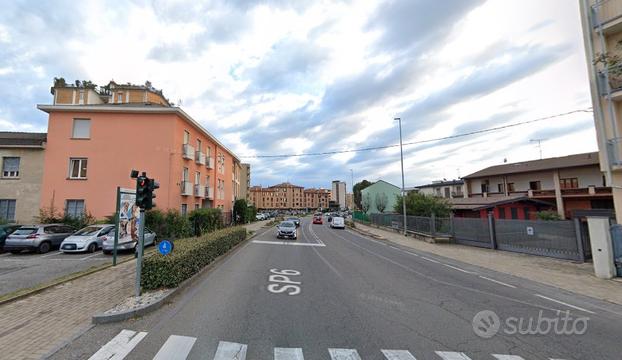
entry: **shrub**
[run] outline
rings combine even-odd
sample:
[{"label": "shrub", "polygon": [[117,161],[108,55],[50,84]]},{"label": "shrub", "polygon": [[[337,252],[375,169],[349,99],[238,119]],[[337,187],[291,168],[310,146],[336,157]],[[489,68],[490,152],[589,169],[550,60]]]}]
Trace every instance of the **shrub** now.
[{"label": "shrub", "polygon": [[[408,215],[430,217],[433,213],[438,217],[448,217],[451,211],[451,206],[445,199],[433,196],[426,195],[415,192],[409,192],[406,196],[406,211]],[[402,196],[398,194],[393,210],[397,213],[402,214],[403,210]]]},{"label": "shrub", "polygon": [[203,234],[215,231],[223,227],[222,217],[222,213],[220,209],[214,208],[203,208],[192,211],[189,215],[189,220],[192,226],[193,230],[194,236],[200,236]]},{"label": "shrub", "polygon": [[248,205],[246,212],[246,216],[247,222],[251,222],[256,221],[257,209],[254,205],[250,205],[249,207]]},{"label": "shrub", "polygon": [[536,218],[539,220],[553,221],[562,220],[562,219],[556,211],[540,211],[536,213]]},{"label": "shrub", "polygon": [[192,227],[188,217],[181,215],[178,211],[171,209],[165,212],[155,209],[146,212],[146,219],[145,226],[156,233],[159,239],[177,239],[187,237],[192,235]]},{"label": "shrub", "polygon": [[242,224],[246,223],[250,221],[251,220],[247,218],[248,213],[247,212],[248,205],[246,200],[244,199],[238,199],[234,201],[233,214],[233,219],[234,223],[238,224]]},{"label": "shrub", "polygon": [[49,224],[60,223],[71,226],[77,230],[96,223],[97,219],[89,212],[85,208],[85,212],[83,216],[75,217],[68,216],[67,214],[63,214],[59,212],[52,206],[46,208],[41,208],[39,211],[39,215],[36,220],[41,224]]},{"label": "shrub", "polygon": [[158,253],[144,259],[142,266],[141,286],[146,290],[162,288],[172,288],[177,286],[182,282],[198,272],[219,256],[224,254],[246,238],[246,229],[242,227],[234,227],[219,230],[197,238],[182,239],[175,242],[173,252],[165,256]]}]

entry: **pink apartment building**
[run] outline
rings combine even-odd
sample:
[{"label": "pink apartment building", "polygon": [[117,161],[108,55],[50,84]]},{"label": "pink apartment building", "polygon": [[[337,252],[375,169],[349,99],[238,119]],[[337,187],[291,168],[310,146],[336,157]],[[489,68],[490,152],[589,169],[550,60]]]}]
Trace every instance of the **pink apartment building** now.
[{"label": "pink apartment building", "polygon": [[196,121],[178,107],[170,106],[165,98],[148,84],[144,86],[112,84],[99,90],[78,85],[67,85],[63,82],[52,87],[54,105],[38,105],[39,109],[49,114],[48,129],[40,202],[41,208],[53,205],[71,215],[78,215],[86,211],[99,219],[115,212],[116,187],[135,188],[135,182],[130,177],[130,170],[135,169],[147,172],[148,176],[157,180],[160,184],[155,201],[158,209],[177,209],[183,213],[202,207],[221,208],[226,212],[231,211],[239,186],[240,160]]}]

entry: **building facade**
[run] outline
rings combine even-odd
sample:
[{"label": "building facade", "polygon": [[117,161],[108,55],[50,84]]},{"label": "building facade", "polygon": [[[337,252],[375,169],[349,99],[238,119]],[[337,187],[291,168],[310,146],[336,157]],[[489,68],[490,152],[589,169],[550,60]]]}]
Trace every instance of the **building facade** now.
[{"label": "building facade", "polygon": [[401,189],[398,187],[382,180],[380,180],[362,190],[361,191],[361,203],[363,207],[368,206],[367,214],[382,213],[390,213],[394,212],[394,207],[397,201],[397,195],[401,195]]},{"label": "building facade", "polygon": [[[164,97],[147,88],[149,102],[117,102],[125,99],[132,100],[134,95],[125,87],[121,97],[118,87],[103,91],[101,98],[104,103],[72,104],[66,105],[58,102],[58,95],[64,90],[56,84],[54,93],[56,105],[38,105],[39,109],[49,114],[48,129],[40,204],[45,208],[51,204],[71,215],[87,212],[98,218],[110,215],[115,211],[116,187],[134,189],[135,183],[129,176],[132,169],[146,172],[148,176],[157,180],[160,184],[155,201],[158,209],[176,209],[185,214],[200,207],[219,208],[228,213],[232,208],[233,202],[239,191],[239,159],[195,120],[178,107],[172,107]],[[139,85],[135,90],[145,96],[145,91]],[[151,101],[153,95],[160,95],[161,99]],[[115,103],[105,103],[110,95]],[[77,89],[70,87],[72,93]]]},{"label": "building facade", "polygon": [[346,183],[335,179],[332,183],[331,200],[337,204],[340,209],[346,209]]},{"label": "building facade", "polygon": [[2,164],[2,172],[0,176],[0,219],[9,222],[22,223],[35,223],[39,214],[41,181],[43,176],[44,152],[46,145],[46,133],[30,133],[0,132],[0,153]]},{"label": "building facade", "polygon": [[288,182],[268,187],[254,186],[249,189],[249,202],[260,210],[297,210],[310,209],[327,208],[329,203],[331,194],[329,190],[325,189],[305,189],[301,186],[294,185]]},{"label": "building facade", "polygon": [[465,185],[464,197],[479,197],[490,198],[495,197],[498,201],[518,195],[551,204],[562,218],[569,218],[573,216],[573,211],[580,210],[611,209],[613,205],[611,188],[605,186],[605,180],[599,166],[599,154],[595,152],[525,162],[505,164],[489,167],[464,177]]},{"label": "building facade", "polygon": [[464,197],[464,180],[453,180],[447,181],[443,180],[441,181],[433,181],[432,183],[414,187],[418,192],[425,195],[447,198]]},{"label": "building facade", "polygon": [[594,118],[599,150],[600,168],[606,177],[606,184],[612,188],[613,199],[617,222],[622,223],[622,84],[622,9],[622,0],[579,0],[585,50],[589,76]]},{"label": "building facade", "polygon": [[251,177],[251,168],[250,164],[246,163],[241,163],[240,184],[240,198],[249,201],[250,199],[250,191],[251,185],[250,187]]}]

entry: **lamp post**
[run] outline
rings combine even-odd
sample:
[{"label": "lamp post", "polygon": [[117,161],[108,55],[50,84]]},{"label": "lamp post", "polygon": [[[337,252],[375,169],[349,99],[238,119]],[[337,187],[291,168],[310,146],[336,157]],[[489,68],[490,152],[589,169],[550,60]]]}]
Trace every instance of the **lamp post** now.
[{"label": "lamp post", "polygon": [[400,144],[401,171],[402,185],[401,194],[402,192],[403,214],[403,233],[406,237],[407,218],[406,211],[406,200],[404,174],[403,154],[402,135],[401,118],[394,118],[394,121],[398,121],[399,126]]},{"label": "lamp post", "polygon": [[[354,185],[353,180],[353,169],[350,169],[351,175],[351,195],[352,199],[351,204],[352,208],[354,208],[354,193],[353,189]],[[350,209],[348,210],[352,210],[354,209]]]}]

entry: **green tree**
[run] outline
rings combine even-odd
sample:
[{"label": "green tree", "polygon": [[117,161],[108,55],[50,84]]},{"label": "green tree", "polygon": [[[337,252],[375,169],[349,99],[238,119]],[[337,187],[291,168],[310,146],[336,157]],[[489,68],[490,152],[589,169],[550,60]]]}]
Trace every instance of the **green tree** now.
[{"label": "green tree", "polygon": [[380,213],[384,213],[384,211],[386,208],[388,201],[388,197],[384,192],[382,193],[377,193],[375,197],[375,204],[377,209]]},{"label": "green tree", "polygon": [[536,218],[539,220],[551,221],[555,221],[562,220],[562,219],[559,214],[555,211],[552,211],[549,210],[545,211],[540,211],[536,213]]},{"label": "green tree", "polygon": [[366,180],[362,180],[361,182],[356,183],[353,187],[353,200],[356,207],[360,209],[363,209],[362,204],[362,199],[361,190],[362,190],[369,186],[373,184],[373,183]]},{"label": "green tree", "polygon": [[365,214],[368,212],[372,204],[371,196],[368,192],[363,198],[361,202],[361,208]]},{"label": "green tree", "polygon": [[250,221],[251,220],[247,218],[247,211],[248,205],[246,200],[244,199],[238,199],[234,201],[233,214],[233,220],[235,223],[242,224],[246,223]]},{"label": "green tree", "polygon": [[247,207],[246,218],[248,219],[248,223],[249,222],[255,221],[257,213],[257,208],[253,205],[251,205]]},{"label": "green tree", "polygon": [[222,211],[217,208],[201,208],[191,211],[188,217],[194,230],[194,236],[200,236],[205,233],[212,232],[219,229],[223,227]]},{"label": "green tree", "polygon": [[[445,199],[432,196],[428,196],[412,191],[406,194],[406,211],[407,215],[418,216],[426,216],[428,217],[434,214],[439,217],[448,217],[451,211],[451,206]],[[397,200],[394,206],[394,211],[400,214],[403,214],[402,196],[397,194]]]}]

